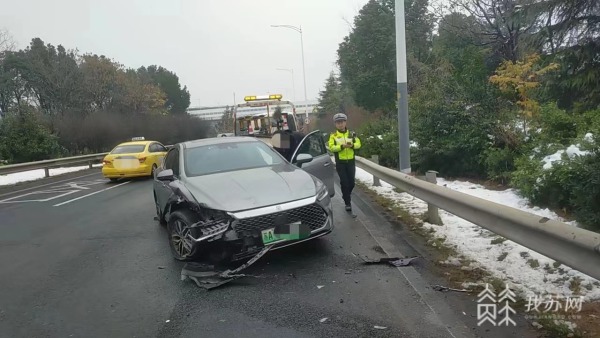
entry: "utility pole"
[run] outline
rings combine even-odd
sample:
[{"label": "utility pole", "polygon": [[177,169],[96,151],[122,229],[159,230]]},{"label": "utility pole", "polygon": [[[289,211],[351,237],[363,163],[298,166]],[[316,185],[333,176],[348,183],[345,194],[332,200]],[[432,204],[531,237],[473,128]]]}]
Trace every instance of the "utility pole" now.
[{"label": "utility pole", "polygon": [[407,74],[406,49],[405,24],[405,19],[404,0],[395,0],[395,8],[396,44],[397,70],[397,88],[398,110],[398,124],[399,146],[399,167],[400,171],[407,174],[411,173],[409,128],[408,105]]},{"label": "utility pole", "polygon": [[302,26],[300,26],[301,47],[302,58],[303,68],[303,76],[304,88],[305,108],[305,113],[307,117],[308,115],[308,108],[307,91],[306,80],[305,61],[304,52],[303,35]]}]

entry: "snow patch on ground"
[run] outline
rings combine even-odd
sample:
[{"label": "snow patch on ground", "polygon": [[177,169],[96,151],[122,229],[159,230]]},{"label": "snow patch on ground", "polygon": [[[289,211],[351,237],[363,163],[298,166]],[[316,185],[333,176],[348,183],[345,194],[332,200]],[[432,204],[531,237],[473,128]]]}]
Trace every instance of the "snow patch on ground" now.
[{"label": "snow patch on ground", "polygon": [[[473,261],[472,266],[483,268],[502,281],[507,282],[513,290],[519,289],[525,297],[532,296],[559,295],[563,297],[575,296],[570,288],[571,281],[576,277],[580,278],[581,294],[585,296],[585,300],[600,299],[600,281],[565,266],[554,267],[555,261],[509,240],[501,241],[498,235],[441,209],[439,213],[444,225],[440,226],[424,222],[425,227],[433,230],[436,237],[446,238],[445,243],[453,247],[466,258]],[[480,185],[468,182],[450,181],[438,177],[438,184],[453,190],[548,218],[564,222],[566,221],[550,210],[531,206],[527,200],[521,197],[512,189],[501,191],[489,190]],[[373,186],[373,176],[361,168],[357,168],[356,179],[380,195],[389,198],[415,216],[422,216],[427,210],[427,203],[408,194],[396,192],[393,186],[383,181],[380,187]],[[452,259],[448,263],[455,263],[457,259]],[[490,243],[495,239],[499,242],[496,244]],[[574,221],[567,224],[575,225]]]},{"label": "snow patch on ground", "polygon": [[[13,185],[22,182],[33,181],[45,178],[45,173],[44,169],[36,169],[38,170],[33,170],[16,173],[9,174],[5,175],[0,175],[0,186]],[[49,169],[50,176],[54,176],[72,172],[80,171],[84,170],[89,169],[88,164],[84,166],[57,168]],[[92,167],[97,168],[102,167],[102,164],[96,164]]]}]

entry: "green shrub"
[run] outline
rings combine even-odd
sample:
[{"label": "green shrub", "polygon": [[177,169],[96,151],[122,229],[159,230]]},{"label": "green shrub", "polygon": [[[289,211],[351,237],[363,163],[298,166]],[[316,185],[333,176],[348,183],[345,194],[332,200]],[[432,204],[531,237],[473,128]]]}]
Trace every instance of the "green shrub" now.
[{"label": "green shrub", "polygon": [[576,118],[577,124],[577,128],[578,136],[581,137],[588,133],[592,133],[594,135],[600,136],[600,109],[589,111],[582,114]]},{"label": "green shrub", "polygon": [[[556,145],[547,145],[538,148],[538,152],[530,156],[523,156],[514,161],[517,169],[511,176],[512,185],[519,190],[521,195],[529,199],[534,205],[561,210],[573,216],[583,226],[593,230],[600,230],[600,180],[597,173],[600,169],[600,160],[597,143],[581,141],[577,144],[581,150],[590,152],[581,156],[575,156],[569,157],[565,151],[561,155],[561,160],[553,162],[551,166],[543,162],[544,156],[556,153]],[[562,150],[566,150],[563,145]]]},{"label": "green shrub", "polygon": [[571,184],[570,186],[571,190],[570,209],[574,214],[578,222],[591,230],[600,232],[600,178],[598,174],[600,171],[600,158],[597,154],[594,156],[587,156],[573,161],[573,171]]},{"label": "green shrub", "polygon": [[384,118],[373,121],[367,122],[357,129],[357,133],[361,140],[362,146],[360,150],[356,154],[365,158],[369,158],[373,155],[378,155],[380,165],[394,169],[398,169],[398,144],[397,121],[389,118]]},{"label": "green shrub", "polygon": [[534,133],[537,137],[538,142],[560,144],[566,146],[570,145],[573,140],[578,136],[578,118],[569,114],[565,111],[560,109],[553,103],[542,106],[537,125],[538,124],[541,130],[539,133]]},{"label": "green shrub", "polygon": [[504,148],[494,148],[496,147],[484,150],[483,159],[486,169],[487,178],[501,183],[506,185],[510,180],[511,175],[515,168],[515,159],[518,155],[514,151],[506,147]]},{"label": "green shrub", "polygon": [[62,153],[62,149],[59,144],[57,136],[51,133],[44,123],[42,117],[32,109],[28,107],[22,107],[20,113],[7,113],[0,123],[0,158],[11,163],[16,163],[36,161],[54,158],[58,156]]}]

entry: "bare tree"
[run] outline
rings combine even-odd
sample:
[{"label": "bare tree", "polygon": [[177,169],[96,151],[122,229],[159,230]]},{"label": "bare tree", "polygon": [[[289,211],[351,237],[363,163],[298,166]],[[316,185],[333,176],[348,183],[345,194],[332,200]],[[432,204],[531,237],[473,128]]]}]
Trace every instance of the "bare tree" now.
[{"label": "bare tree", "polygon": [[531,10],[541,13],[541,17],[537,34],[539,39],[539,43],[548,49],[549,53],[555,53],[559,50],[572,47],[582,42],[585,43],[600,37],[600,1],[596,0],[539,0],[529,6]]},{"label": "bare tree", "polygon": [[[9,75],[5,74],[1,66],[0,68],[0,117],[3,117],[6,112],[11,101],[10,96],[11,89],[13,86],[8,85],[11,83],[7,80]],[[12,36],[8,30],[4,29],[0,29],[0,67],[6,57],[6,53],[15,50],[16,45]]]},{"label": "bare tree", "polygon": [[531,4],[537,0],[447,0],[445,10],[440,12],[457,12],[464,13],[474,18],[477,25],[475,33],[481,36],[481,44],[490,45],[494,45],[497,51],[504,59],[514,61],[518,60],[522,55],[522,48],[525,47],[524,41],[535,29],[540,16],[539,12],[529,10]]},{"label": "bare tree", "polygon": [[16,44],[12,36],[8,30],[3,28],[4,29],[0,29],[0,59],[1,61],[3,57],[5,52],[12,51],[16,48]]}]

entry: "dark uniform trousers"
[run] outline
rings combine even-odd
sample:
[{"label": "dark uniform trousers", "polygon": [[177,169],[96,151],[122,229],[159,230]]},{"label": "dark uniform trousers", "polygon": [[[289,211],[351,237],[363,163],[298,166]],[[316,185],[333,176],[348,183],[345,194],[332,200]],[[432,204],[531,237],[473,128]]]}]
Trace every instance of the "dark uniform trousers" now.
[{"label": "dark uniform trousers", "polygon": [[340,184],[342,192],[342,197],[346,205],[351,205],[351,194],[354,188],[355,184],[355,174],[356,172],[355,159],[346,160],[336,159],[336,170],[339,176],[340,180]]}]

